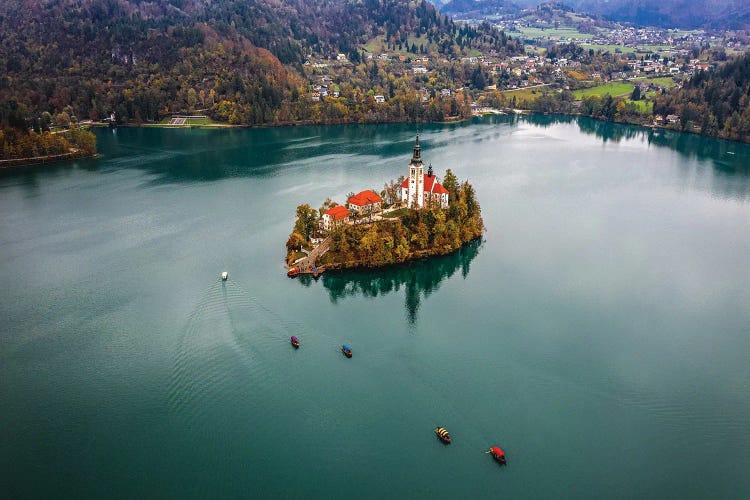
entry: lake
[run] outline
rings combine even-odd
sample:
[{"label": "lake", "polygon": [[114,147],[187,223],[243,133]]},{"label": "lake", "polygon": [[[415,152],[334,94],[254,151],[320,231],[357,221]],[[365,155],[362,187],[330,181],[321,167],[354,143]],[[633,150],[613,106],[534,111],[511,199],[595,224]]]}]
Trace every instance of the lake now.
[{"label": "lake", "polygon": [[[750,494],[750,145],[574,118],[497,116],[460,124],[421,126],[422,156],[440,178],[447,167],[474,185],[486,225],[485,238],[452,255],[385,270],[322,275],[318,280],[286,278],[283,250],[299,204],[319,205],[328,197],[343,203],[348,192],[374,189],[406,172],[415,135],[414,125],[333,126],[238,130],[176,130],[141,128],[96,130],[101,158],[0,173],[0,487],[3,497],[477,498],[483,496],[518,498],[739,498]],[[500,467],[484,452],[495,444],[506,450],[509,466]],[[451,431],[453,445],[441,445],[432,430],[439,425]],[[338,349],[350,343],[355,355],[347,360]],[[299,351],[289,346],[289,335],[301,338]]]}]

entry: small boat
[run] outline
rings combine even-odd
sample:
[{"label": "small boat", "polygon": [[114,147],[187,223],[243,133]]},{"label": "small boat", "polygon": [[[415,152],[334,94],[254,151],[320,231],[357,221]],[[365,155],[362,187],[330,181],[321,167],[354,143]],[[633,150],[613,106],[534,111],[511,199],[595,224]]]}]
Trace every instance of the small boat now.
[{"label": "small boat", "polygon": [[291,267],[287,273],[288,278],[289,277],[293,277],[299,274],[301,269],[293,267],[292,269]]},{"label": "small boat", "polygon": [[446,444],[450,444],[452,440],[446,429],[442,427],[436,427],[435,432],[438,437],[442,442]]},{"label": "small boat", "polygon": [[228,279],[228,272],[225,271],[221,273],[221,277],[222,281],[227,281]]},{"label": "small boat", "polygon": [[504,465],[507,463],[504,451],[498,446],[493,446],[490,450],[485,453],[491,454],[496,461],[501,464]]},{"label": "small boat", "polygon": [[299,348],[300,344],[299,339],[295,336],[291,336],[290,341],[291,345],[295,348]]},{"label": "small boat", "polygon": [[351,347],[347,345],[343,345],[341,348],[342,353],[348,358],[351,358],[352,356],[352,351]]}]

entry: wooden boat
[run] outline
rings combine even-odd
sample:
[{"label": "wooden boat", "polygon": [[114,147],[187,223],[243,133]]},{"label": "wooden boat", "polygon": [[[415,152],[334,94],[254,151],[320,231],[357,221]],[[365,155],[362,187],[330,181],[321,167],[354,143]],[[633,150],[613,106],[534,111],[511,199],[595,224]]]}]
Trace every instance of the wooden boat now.
[{"label": "wooden boat", "polygon": [[296,276],[300,273],[300,269],[295,267],[292,268],[291,267],[287,273],[287,274],[288,277],[292,277]]},{"label": "wooden boat", "polygon": [[341,348],[342,353],[348,358],[351,358],[352,356],[352,351],[351,347],[347,345],[343,345]]},{"label": "wooden boat", "polygon": [[299,348],[300,344],[299,339],[295,336],[291,336],[290,341],[291,345],[295,348]]},{"label": "wooden boat", "polygon": [[496,461],[501,464],[504,465],[507,463],[504,451],[498,446],[493,446],[490,450],[485,453],[491,454]]},{"label": "wooden boat", "polygon": [[442,427],[436,427],[435,432],[438,437],[442,442],[446,444],[450,444],[452,440],[446,429]]}]

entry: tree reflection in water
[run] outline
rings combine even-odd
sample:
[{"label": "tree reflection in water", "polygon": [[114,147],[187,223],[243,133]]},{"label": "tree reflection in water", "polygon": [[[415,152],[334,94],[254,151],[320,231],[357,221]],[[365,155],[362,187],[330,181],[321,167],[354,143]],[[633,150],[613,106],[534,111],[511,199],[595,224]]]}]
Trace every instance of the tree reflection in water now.
[{"label": "tree reflection in water", "polygon": [[[360,295],[367,297],[373,297],[399,291],[404,287],[406,313],[410,324],[415,324],[421,301],[438,288],[443,280],[452,276],[459,270],[464,278],[468,275],[471,262],[477,255],[482,244],[481,240],[474,240],[450,255],[422,260],[408,264],[377,270],[348,271],[324,274],[320,279],[332,302],[336,303],[342,298]],[[309,286],[313,279],[309,276],[300,276],[302,285]]]}]

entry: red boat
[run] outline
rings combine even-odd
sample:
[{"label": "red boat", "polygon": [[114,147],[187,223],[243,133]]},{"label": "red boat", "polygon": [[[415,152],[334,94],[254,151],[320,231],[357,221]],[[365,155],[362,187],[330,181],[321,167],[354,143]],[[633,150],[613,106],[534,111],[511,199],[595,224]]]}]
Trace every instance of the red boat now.
[{"label": "red boat", "polygon": [[300,344],[299,340],[296,336],[292,336],[290,339],[290,341],[291,345],[295,348],[299,348]]},{"label": "red boat", "polygon": [[442,427],[436,427],[435,432],[438,437],[442,442],[446,444],[450,444],[452,440],[446,429]]},{"label": "red boat", "polygon": [[499,463],[505,465],[506,463],[506,459],[504,451],[499,447],[497,446],[493,446],[487,453],[492,455],[495,460]]},{"label": "red boat", "polygon": [[343,345],[341,348],[342,353],[348,358],[351,358],[352,356],[352,349],[347,345]]},{"label": "red boat", "polygon": [[298,268],[292,267],[294,268],[290,268],[287,274],[288,277],[293,277],[299,274],[300,273],[300,269]]}]

